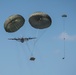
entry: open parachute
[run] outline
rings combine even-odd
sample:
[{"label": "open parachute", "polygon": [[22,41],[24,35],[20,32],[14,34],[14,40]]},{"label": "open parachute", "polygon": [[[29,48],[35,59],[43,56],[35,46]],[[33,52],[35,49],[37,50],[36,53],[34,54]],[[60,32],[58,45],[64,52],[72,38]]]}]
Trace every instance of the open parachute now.
[{"label": "open parachute", "polygon": [[[36,12],[32,14],[31,14],[29,18],[29,22],[32,27],[36,29],[37,29],[37,31],[36,35],[37,39],[35,41],[34,46],[35,48],[35,45],[37,42],[45,32],[47,29],[46,28],[50,27],[52,23],[52,19],[51,18],[48,14],[41,12]],[[30,60],[34,61],[36,59],[32,56],[30,59]],[[33,53],[34,47],[33,50],[30,51],[32,52],[31,55],[33,55]],[[40,30],[40,34],[39,32]]]},{"label": "open parachute", "polygon": [[[24,41],[26,41],[26,45],[28,49],[30,52],[31,57],[30,58],[31,61],[34,61],[35,59],[33,52],[34,52],[37,41],[39,40],[44,33],[44,31],[48,30],[45,28],[49,28],[50,27],[52,23],[52,19],[51,18],[48,14],[41,12],[37,12],[32,14],[31,14],[28,20],[29,20],[30,26],[31,26],[36,29],[33,30],[35,30],[34,37],[35,35],[36,39],[30,42],[27,42],[29,38],[30,39],[34,39],[32,38],[23,37],[21,38],[11,38],[8,40],[12,40],[21,41],[19,42],[24,43]],[[6,32],[11,33],[16,32],[18,30],[24,25],[25,21],[24,17],[20,16],[22,15],[17,14],[16,15],[12,15],[8,17],[6,21],[4,23],[4,28]],[[31,28],[31,32],[33,36],[33,32]],[[36,32],[36,36],[35,34]]]},{"label": "open parachute", "polygon": [[21,15],[17,14],[15,15],[9,16],[6,21],[5,20],[4,27],[5,31],[10,33],[15,32],[20,29],[23,25],[25,21],[25,20]]},{"label": "open parachute", "polygon": [[29,18],[29,22],[31,25],[33,27],[37,29],[42,29],[47,28],[51,25],[52,21],[52,20],[49,15],[42,12],[35,12],[37,13],[33,13]]}]

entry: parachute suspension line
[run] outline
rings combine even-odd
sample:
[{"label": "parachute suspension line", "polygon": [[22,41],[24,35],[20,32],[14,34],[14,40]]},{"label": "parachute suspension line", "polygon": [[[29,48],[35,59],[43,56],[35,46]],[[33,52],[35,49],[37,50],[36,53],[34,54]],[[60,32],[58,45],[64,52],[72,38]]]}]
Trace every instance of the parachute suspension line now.
[{"label": "parachute suspension line", "polygon": [[37,37],[38,37],[36,41],[37,43],[43,35],[44,35],[47,30],[48,29],[44,29],[40,30],[43,31],[39,36],[39,30],[40,32],[39,28],[37,32]]},{"label": "parachute suspension line", "polygon": [[[35,47],[36,44],[39,40],[44,34],[46,32],[43,32],[39,37],[39,29],[37,29],[36,34],[36,39],[32,41],[34,41],[33,47],[31,52],[33,55],[34,50],[36,46]],[[29,48],[29,50],[30,50],[30,49]]]},{"label": "parachute suspension line", "polygon": [[36,45],[36,44],[39,40],[44,34],[46,31],[44,28],[45,31],[40,34],[42,35],[39,35],[40,28],[39,30],[38,28],[36,34],[36,38],[37,39],[33,40],[34,45],[33,43],[33,46],[31,50],[30,47],[27,41],[26,43],[28,48],[31,53],[31,56],[33,56],[33,53],[35,49]]},{"label": "parachute suspension line", "polygon": [[63,59],[65,59],[65,36],[64,39],[64,52]]},{"label": "parachute suspension line", "polygon": [[[18,45],[16,41],[17,46],[16,44],[17,48],[17,59],[19,67],[22,68],[23,61],[21,57],[21,51],[24,49],[22,48],[20,42]],[[20,47],[20,48],[19,49],[19,47]]]},{"label": "parachute suspension line", "polygon": [[37,29],[36,36],[35,42],[34,43],[34,47],[36,44],[38,39],[38,35],[39,31],[38,30],[40,29]]},{"label": "parachute suspension line", "polygon": [[63,17],[63,30],[64,34],[63,43],[63,49],[64,47],[63,52],[63,59],[65,59],[65,38],[66,40],[65,36],[65,32],[66,34],[65,29],[65,19],[64,18],[66,17]]},{"label": "parachute suspension line", "polygon": [[27,41],[26,40],[26,44],[28,49],[31,54],[32,57],[33,55],[33,54],[32,50],[31,50],[29,45]]},{"label": "parachute suspension line", "polygon": [[67,16],[65,13],[63,16],[62,14],[63,22],[63,29],[64,35],[63,42],[64,40],[64,44],[63,48],[64,46],[63,52],[64,54],[62,59],[65,59],[65,39],[66,41],[65,32],[66,34],[65,27],[65,19]]},{"label": "parachute suspension line", "polygon": [[32,56],[35,49],[35,46],[37,42],[38,38],[38,35],[39,31],[38,30],[40,29],[37,29],[36,35],[36,39],[32,41],[34,41],[34,42],[32,54]]},{"label": "parachute suspension line", "polygon": [[36,35],[36,39],[32,41],[34,41],[33,50],[34,51],[36,43],[37,43],[37,38],[38,40],[37,36],[38,38],[38,30],[37,29]]}]

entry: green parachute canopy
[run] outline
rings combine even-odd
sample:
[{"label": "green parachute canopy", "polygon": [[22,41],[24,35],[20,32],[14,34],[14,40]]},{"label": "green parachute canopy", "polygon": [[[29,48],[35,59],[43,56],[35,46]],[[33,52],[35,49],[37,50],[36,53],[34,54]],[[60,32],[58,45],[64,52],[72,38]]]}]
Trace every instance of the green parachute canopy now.
[{"label": "green parachute canopy", "polygon": [[10,33],[15,32],[20,29],[23,25],[25,21],[25,20],[21,15],[17,14],[15,15],[9,16],[6,21],[5,20],[4,27],[5,31]]},{"label": "green parachute canopy", "polygon": [[31,25],[33,27],[37,29],[42,29],[47,28],[51,25],[52,21],[52,20],[49,15],[42,12],[35,12],[37,13],[33,13],[29,18],[29,22]]}]

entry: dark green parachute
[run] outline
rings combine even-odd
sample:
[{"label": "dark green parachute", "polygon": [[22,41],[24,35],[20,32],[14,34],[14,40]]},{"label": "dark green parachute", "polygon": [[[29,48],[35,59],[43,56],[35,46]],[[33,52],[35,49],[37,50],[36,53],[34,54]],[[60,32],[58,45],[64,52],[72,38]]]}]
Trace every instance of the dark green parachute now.
[{"label": "dark green parachute", "polygon": [[37,29],[42,29],[46,28],[50,26],[52,22],[52,20],[49,15],[42,12],[37,12],[33,14],[29,17],[29,22],[31,25],[33,27]]},{"label": "dark green parachute", "polygon": [[25,21],[25,20],[21,15],[17,14],[15,15],[9,16],[7,20],[5,21],[4,26],[5,31],[10,33],[15,32],[20,29],[23,25]]}]

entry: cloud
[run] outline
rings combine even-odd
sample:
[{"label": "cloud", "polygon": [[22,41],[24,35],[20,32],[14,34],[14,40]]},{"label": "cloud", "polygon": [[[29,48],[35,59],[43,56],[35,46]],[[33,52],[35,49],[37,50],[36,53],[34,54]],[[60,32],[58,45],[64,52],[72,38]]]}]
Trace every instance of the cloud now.
[{"label": "cloud", "polygon": [[65,37],[65,40],[72,41],[76,41],[76,35],[69,35],[68,33],[64,32],[59,35],[59,39],[63,40]]}]

